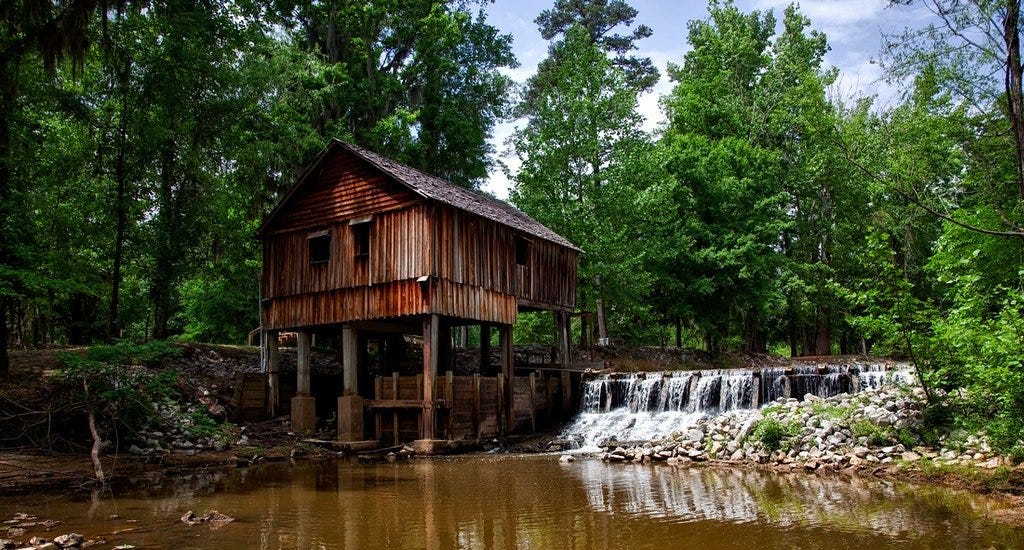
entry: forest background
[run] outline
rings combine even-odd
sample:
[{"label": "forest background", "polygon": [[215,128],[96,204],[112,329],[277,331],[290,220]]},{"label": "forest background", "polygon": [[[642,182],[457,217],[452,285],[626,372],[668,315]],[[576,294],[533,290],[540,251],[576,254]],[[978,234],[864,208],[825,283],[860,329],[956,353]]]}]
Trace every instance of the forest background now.
[{"label": "forest background", "polygon": [[[877,354],[914,360],[942,413],[964,424],[983,424],[1004,449],[1018,446],[1024,411],[1024,134],[1019,1],[900,0],[932,13],[931,24],[886,37],[878,59],[900,96],[879,106],[874,98],[834,93],[839,71],[823,63],[829,41],[794,4],[781,12],[740,10],[730,1],[710,1],[706,18],[688,22],[686,54],[668,67],[673,89],[660,99],[666,122],[645,132],[637,101],[660,78],[652,60],[635,55],[638,43],[652,34],[623,0],[558,0],[534,20],[550,49],[533,77],[518,87],[506,72],[517,64],[510,39],[488,22],[483,2],[424,0],[404,1],[26,0],[0,6],[0,351],[0,377],[8,368],[6,348],[154,339],[239,343],[258,325],[260,249],[253,236],[262,217],[330,138],[346,139],[466,187],[478,188],[495,166],[494,125],[514,118],[524,121],[505,145],[520,165],[510,177],[512,203],[582,247],[578,305],[607,319],[601,334],[630,344],[683,345],[710,351],[776,352],[784,355]],[[516,330],[517,341],[549,341],[553,334],[548,317],[523,316]]]}]

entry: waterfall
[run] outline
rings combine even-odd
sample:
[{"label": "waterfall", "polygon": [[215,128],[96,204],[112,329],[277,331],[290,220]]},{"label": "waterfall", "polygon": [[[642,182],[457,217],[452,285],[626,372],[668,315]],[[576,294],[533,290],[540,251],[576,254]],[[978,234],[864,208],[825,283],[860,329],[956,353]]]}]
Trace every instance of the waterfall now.
[{"label": "waterfall", "polygon": [[799,365],[787,368],[774,367],[761,369],[707,370],[603,375],[583,383],[580,414],[563,432],[562,436],[577,443],[582,450],[595,451],[609,438],[622,442],[637,442],[667,437],[674,432],[683,432],[695,426],[700,419],[733,410],[755,408],[786,397],[801,398],[808,393],[825,398],[862,389],[876,389],[891,383],[912,383],[912,374],[907,369],[894,369],[881,364]]}]

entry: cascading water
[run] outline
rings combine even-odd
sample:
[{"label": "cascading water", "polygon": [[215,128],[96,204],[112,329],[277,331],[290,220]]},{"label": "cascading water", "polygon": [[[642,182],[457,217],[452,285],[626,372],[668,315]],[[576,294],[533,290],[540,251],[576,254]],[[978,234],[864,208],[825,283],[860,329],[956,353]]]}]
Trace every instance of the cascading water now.
[{"label": "cascading water", "polygon": [[710,370],[606,375],[583,382],[581,412],[562,434],[564,438],[575,441],[583,451],[597,451],[609,437],[622,442],[642,441],[662,438],[692,428],[701,418],[737,409],[750,409],[790,396],[800,398],[809,393],[824,398],[861,389],[875,389],[891,383],[911,383],[912,377],[908,370],[893,370],[890,366],[873,365],[800,365],[788,368],[766,368],[759,370]]}]

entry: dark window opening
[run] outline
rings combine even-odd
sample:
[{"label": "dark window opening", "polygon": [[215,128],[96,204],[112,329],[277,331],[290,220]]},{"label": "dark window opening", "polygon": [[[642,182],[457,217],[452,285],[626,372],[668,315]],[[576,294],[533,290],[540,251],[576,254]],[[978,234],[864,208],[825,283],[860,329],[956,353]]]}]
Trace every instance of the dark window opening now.
[{"label": "dark window opening", "polygon": [[312,264],[318,264],[327,263],[330,258],[331,238],[329,232],[324,232],[319,234],[313,235],[307,238],[309,254],[309,262]]},{"label": "dark window opening", "polygon": [[515,244],[515,250],[516,264],[521,265],[528,265],[529,261],[531,241],[522,237],[516,237]]},{"label": "dark window opening", "polygon": [[368,257],[370,253],[370,222],[363,222],[351,225],[353,235],[354,249],[354,255],[357,257]]}]

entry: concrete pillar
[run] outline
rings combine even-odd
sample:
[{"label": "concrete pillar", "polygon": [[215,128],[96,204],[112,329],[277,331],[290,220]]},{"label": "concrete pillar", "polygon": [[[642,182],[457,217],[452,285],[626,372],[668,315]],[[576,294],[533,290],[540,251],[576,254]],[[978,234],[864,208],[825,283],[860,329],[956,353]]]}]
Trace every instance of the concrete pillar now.
[{"label": "concrete pillar", "polygon": [[363,420],[364,402],[363,398],[358,395],[343,395],[337,399],[338,412],[337,416],[338,420],[338,441],[347,442],[362,441],[364,436],[363,431],[364,424]]},{"label": "concrete pillar", "polygon": [[310,346],[311,336],[308,331],[299,331],[297,335],[297,391],[291,402],[291,419],[293,430],[299,434],[308,434],[315,433],[316,425],[315,400],[311,395],[310,372]]},{"label": "concrete pillar", "polygon": [[278,337],[276,332],[270,331],[264,331],[262,336],[263,352],[262,356],[263,362],[263,371],[267,377],[267,399],[266,404],[268,418],[275,418],[278,409],[280,392],[279,387],[279,360]]},{"label": "concrete pillar", "polygon": [[501,350],[501,364],[502,376],[505,381],[505,394],[506,416],[507,424],[506,428],[508,432],[512,432],[515,426],[514,411],[514,387],[515,383],[514,374],[513,335],[513,325],[501,325],[499,329],[499,334]]},{"label": "concrete pillar", "polygon": [[428,440],[433,439],[435,430],[434,387],[438,364],[439,329],[440,319],[438,315],[432,314],[425,317],[423,323],[423,391],[422,438]]},{"label": "concrete pillar", "polygon": [[364,400],[359,394],[358,383],[359,353],[357,332],[346,324],[341,330],[342,363],[343,373],[343,387],[342,394],[337,401],[337,432],[338,440],[343,442],[362,441],[364,436],[363,427]]}]

